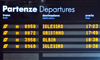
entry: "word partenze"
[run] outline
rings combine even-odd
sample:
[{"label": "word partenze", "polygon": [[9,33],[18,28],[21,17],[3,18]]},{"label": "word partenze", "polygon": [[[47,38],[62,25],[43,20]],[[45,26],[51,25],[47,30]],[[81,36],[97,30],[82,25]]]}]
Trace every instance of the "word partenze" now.
[{"label": "word partenze", "polygon": [[7,11],[8,12],[37,12],[39,9],[39,12],[43,13],[41,12],[49,13],[53,13],[51,12],[55,13],[59,12],[57,13],[62,12],[63,13],[67,12],[72,13],[70,12],[74,13],[75,12],[75,8],[62,8],[64,7],[52,8],[51,7],[49,8],[45,7],[41,5],[40,5],[38,10],[36,7],[17,7],[19,6],[13,7],[8,7],[7,5],[3,5],[3,12]]}]

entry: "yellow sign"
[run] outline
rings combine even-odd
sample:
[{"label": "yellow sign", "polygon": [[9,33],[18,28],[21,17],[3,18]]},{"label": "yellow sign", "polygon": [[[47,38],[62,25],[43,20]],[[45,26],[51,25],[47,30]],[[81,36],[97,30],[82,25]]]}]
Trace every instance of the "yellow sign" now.
[{"label": "yellow sign", "polygon": [[19,42],[19,40],[20,39],[16,38],[16,42]]},{"label": "yellow sign", "polygon": [[19,32],[17,30],[15,34],[18,35],[19,35]]},{"label": "yellow sign", "polygon": [[17,28],[15,29],[19,29],[19,25],[14,26]]},{"label": "yellow sign", "polygon": [[8,26],[8,24],[4,24],[3,27],[3,29],[6,29]]},{"label": "yellow sign", "polygon": [[16,48],[19,48],[19,45],[16,45]]},{"label": "yellow sign", "polygon": [[7,42],[8,38],[4,38],[3,41],[3,42]]},{"label": "yellow sign", "polygon": [[3,46],[3,50],[4,49],[8,47],[8,44],[4,44]]},{"label": "yellow sign", "polygon": [[4,31],[3,34],[3,35],[7,35],[8,31]]}]

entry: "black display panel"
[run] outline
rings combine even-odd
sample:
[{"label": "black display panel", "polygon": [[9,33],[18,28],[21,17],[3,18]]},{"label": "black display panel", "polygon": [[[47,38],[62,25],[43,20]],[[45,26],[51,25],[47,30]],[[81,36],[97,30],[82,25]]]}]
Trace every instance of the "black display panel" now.
[{"label": "black display panel", "polygon": [[53,0],[20,0],[22,1],[16,0],[1,0],[0,2],[1,14],[0,12],[1,17],[0,22],[0,60],[99,60],[100,58],[100,22],[99,18],[100,8],[100,1],[98,0],[57,0],[59,1]]}]

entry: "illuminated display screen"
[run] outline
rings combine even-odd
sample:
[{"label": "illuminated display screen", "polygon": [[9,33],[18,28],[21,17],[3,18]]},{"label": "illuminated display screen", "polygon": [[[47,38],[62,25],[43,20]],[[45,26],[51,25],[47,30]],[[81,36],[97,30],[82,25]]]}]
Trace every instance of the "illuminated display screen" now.
[{"label": "illuminated display screen", "polygon": [[99,13],[100,15],[100,1],[98,0],[86,0],[82,1],[78,0],[57,0],[59,1],[53,0],[25,0],[21,1],[17,0],[13,1],[14,0],[1,0],[0,3],[1,15],[0,24],[0,60],[100,60],[100,19]]}]

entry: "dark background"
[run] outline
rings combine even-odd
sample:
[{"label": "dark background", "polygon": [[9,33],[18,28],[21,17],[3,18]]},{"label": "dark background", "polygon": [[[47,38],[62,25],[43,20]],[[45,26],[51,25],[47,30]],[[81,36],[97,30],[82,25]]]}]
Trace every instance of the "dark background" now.
[{"label": "dark background", "polygon": [[[71,38],[77,37],[75,38],[80,37],[100,37],[100,36],[43,36],[42,33],[43,29],[42,28],[42,24],[45,23],[63,24],[96,24],[94,23],[99,24],[100,22],[99,18],[100,19],[99,15],[100,11],[100,1],[98,0],[25,0],[27,1],[23,0],[0,0],[0,12],[1,10],[0,15],[1,15],[0,24],[0,49],[1,47],[0,52],[0,60],[3,60],[3,53],[29,53],[27,52],[32,53],[39,53],[39,60],[99,60],[100,58],[77,58],[79,57],[75,58],[62,58],[64,57],[60,58],[61,57],[57,58],[56,57],[54,58],[44,58],[42,57],[42,53],[50,51],[52,52],[53,51],[59,51],[57,52],[62,51],[60,52],[67,51],[65,52],[69,51],[74,51],[79,52],[77,51],[83,52],[87,51],[89,52],[94,51],[91,53],[95,52],[100,53],[100,49],[51,49],[53,50],[46,49],[42,49],[42,43],[43,45],[42,38],[45,37],[62,37],[60,38],[67,37],[73,37]],[[37,24],[39,25],[39,29],[36,29],[36,31],[39,31],[39,35],[35,36],[34,37],[39,38],[39,42],[37,43],[33,43],[35,44],[39,44],[39,49],[2,49],[3,44],[6,44],[2,42],[3,38],[6,37],[14,37],[12,38],[16,37],[20,38],[25,37],[32,37],[34,36],[3,36],[2,34],[4,30],[2,29],[3,24]],[[2,13],[3,15],[2,9],[2,5],[13,6],[21,6],[25,7],[28,6],[35,7],[33,6],[38,7],[41,5],[48,7],[57,7],[61,6],[66,8],[67,7],[74,7],[76,11],[75,13],[57,13],[55,14],[59,14],[62,16],[59,18],[54,19],[56,20],[42,20],[42,14],[47,14],[45,13],[39,13],[41,12],[33,13],[17,13],[19,12],[12,13],[8,13],[11,14],[12,16],[13,17],[8,17],[10,18],[6,20],[2,19]],[[95,16],[96,17],[89,19],[91,20],[85,20],[85,14],[94,14]],[[85,31],[88,29],[78,29],[80,30],[74,29],[75,30],[71,29],[59,29],[65,31],[71,31],[69,30],[76,31]],[[85,43],[87,42],[71,43],[65,42],[67,43],[62,43],[65,44],[87,44]],[[11,42],[13,43],[6,43],[9,44],[26,44],[24,43],[17,43]],[[5,29],[5,30],[12,31],[17,31],[15,30],[17,29]],[[21,30],[17,30],[18,31],[26,31],[23,29],[19,29]],[[86,43],[88,44],[92,44],[93,43]],[[96,29],[99,31],[100,29]],[[96,43],[96,44],[100,44],[100,43]],[[32,43],[27,43],[30,44]],[[7,13],[9,12],[5,12]],[[69,53],[71,52],[67,52]],[[39,52],[36,52],[37,51]],[[42,51],[44,52],[41,52]]]}]

